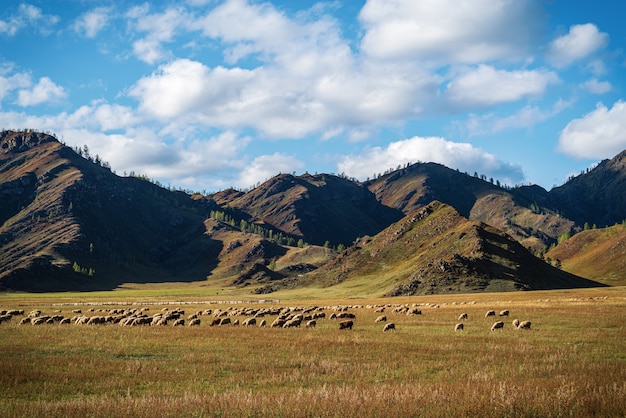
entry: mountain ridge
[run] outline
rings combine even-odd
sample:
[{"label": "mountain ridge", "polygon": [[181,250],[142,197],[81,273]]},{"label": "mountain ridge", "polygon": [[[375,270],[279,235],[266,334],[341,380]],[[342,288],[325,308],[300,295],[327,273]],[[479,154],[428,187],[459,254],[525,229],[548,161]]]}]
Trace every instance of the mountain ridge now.
[{"label": "mountain ridge", "polygon": [[[516,255],[525,252],[522,263],[534,266],[550,276],[561,277],[559,273],[545,267],[543,261],[529,254],[542,254],[563,235],[573,235],[584,227],[562,215],[561,195],[545,191],[537,186],[512,189],[432,163],[417,163],[364,183],[329,174],[303,175],[280,174],[247,192],[228,189],[206,196],[165,189],[143,178],[118,176],[96,158],[81,155],[49,135],[35,132],[3,131],[0,135],[0,245],[3,255],[0,265],[0,288],[35,291],[111,289],[129,282],[210,282],[233,287],[249,288],[254,292],[271,292],[284,285],[301,286],[317,277],[318,284],[337,278],[329,266],[337,265],[368,239],[373,240],[410,214],[430,207],[436,202],[455,211],[458,222],[479,228],[485,236],[470,234],[477,242],[496,242],[502,235],[515,239]],[[457,276],[489,278],[488,259],[469,269],[467,260],[429,249],[431,264],[442,260],[454,267]],[[521,281],[508,280],[491,289],[512,290],[537,287]],[[387,295],[402,294],[402,286],[418,289],[400,274],[395,277],[400,290],[386,289]],[[491,260],[493,268],[503,270],[511,260],[504,258]],[[626,170],[619,164],[603,163],[595,169]],[[574,276],[562,277],[574,286],[587,285]],[[438,283],[431,291],[446,292],[446,283]],[[612,185],[612,194],[624,185],[617,179]],[[388,256],[399,272],[401,260]],[[214,213],[223,214],[221,218],[212,218]]]}]

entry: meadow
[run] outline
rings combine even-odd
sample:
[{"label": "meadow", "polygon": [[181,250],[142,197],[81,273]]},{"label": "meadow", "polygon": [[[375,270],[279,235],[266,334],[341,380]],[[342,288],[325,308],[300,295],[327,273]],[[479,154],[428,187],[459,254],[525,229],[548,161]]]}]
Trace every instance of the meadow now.
[{"label": "meadow", "polygon": [[[298,299],[296,294],[284,293],[279,301],[229,300],[189,295],[173,297],[142,292],[46,295],[0,294],[0,309],[41,310],[43,314],[71,317],[76,309],[89,316],[102,315],[113,309],[142,308],[147,315],[180,307],[187,315],[208,309],[288,307],[317,307],[326,314],[326,319],[318,319],[316,328],[270,328],[274,316],[266,316],[268,327],[209,326],[213,315],[202,315],[198,327],[149,326],[125,327],[114,324],[88,325],[18,325],[21,315],[0,325],[0,416],[213,417],[269,416],[274,417],[407,417],[411,416],[552,417],[617,417],[626,415],[626,287],[578,290],[450,295],[392,298]],[[338,321],[328,317],[340,307],[355,315],[353,330],[339,330]],[[531,330],[517,330],[510,324],[514,318],[532,321]],[[374,322],[383,313],[397,330],[383,333],[384,323]],[[465,312],[469,317],[462,332],[453,331],[459,315]],[[484,317],[487,310],[510,310],[509,317]],[[419,308],[420,316],[393,312],[397,307]],[[489,331],[497,319],[506,322],[503,330]]]}]

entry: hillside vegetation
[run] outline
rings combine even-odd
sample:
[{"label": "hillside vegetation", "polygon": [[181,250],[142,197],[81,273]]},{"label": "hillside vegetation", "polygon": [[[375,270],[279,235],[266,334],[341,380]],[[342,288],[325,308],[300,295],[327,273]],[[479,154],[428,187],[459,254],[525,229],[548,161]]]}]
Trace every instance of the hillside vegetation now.
[{"label": "hillside vegetation", "polygon": [[[624,253],[615,250],[601,270],[592,268],[595,257],[579,257],[575,267],[563,256],[561,265],[569,274],[544,261],[547,249],[587,228],[590,221],[601,229],[604,222],[626,215],[623,209],[624,152],[549,192],[537,186],[507,187],[477,174],[472,176],[431,162],[404,166],[364,183],[331,174],[279,174],[247,192],[229,189],[205,196],[165,188],[142,175],[117,176],[100,157],[89,155],[87,148],[69,148],[48,134],[28,131],[4,131],[0,133],[0,250],[0,289],[32,291],[88,290],[93,291],[159,283],[164,287],[195,285],[217,292],[270,293],[283,289],[333,289],[338,292],[361,292],[366,295],[392,295],[598,286],[620,282]],[[584,195],[593,195],[600,204],[589,205]],[[594,270],[594,283],[570,273],[591,277]]]}]

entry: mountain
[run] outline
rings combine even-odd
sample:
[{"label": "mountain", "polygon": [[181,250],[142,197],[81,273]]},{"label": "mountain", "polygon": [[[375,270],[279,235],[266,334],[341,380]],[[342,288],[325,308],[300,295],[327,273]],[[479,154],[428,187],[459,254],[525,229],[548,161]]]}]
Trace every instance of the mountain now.
[{"label": "mountain", "polygon": [[626,222],[609,227],[585,230],[562,242],[545,254],[545,258],[551,262],[561,264],[563,269],[574,274],[615,286],[626,285]]},{"label": "mountain", "polygon": [[327,242],[334,246],[341,244],[350,246],[356,238],[364,235],[375,234],[403,216],[400,211],[389,207],[378,201],[375,195],[366,188],[348,179],[328,174],[295,176],[288,174],[279,174],[247,193],[236,192],[231,190],[212,196],[215,201],[228,208],[236,210],[240,216],[247,216],[249,220],[257,220],[288,235],[312,244],[322,245]]},{"label": "mountain", "polygon": [[626,149],[611,159],[604,160],[591,170],[572,178],[565,184],[550,191],[549,195],[554,203],[553,204],[563,215],[581,225],[586,223],[600,227],[610,226],[621,222],[626,219]]},{"label": "mountain", "polygon": [[600,284],[557,269],[537,258],[519,243],[506,234],[484,223],[468,220],[449,205],[436,201],[412,212],[373,237],[365,237],[330,262],[301,279],[299,285],[343,285],[353,287],[366,286],[374,283],[389,296],[442,293],[463,293],[483,291],[504,291],[586,287],[594,287]]},{"label": "mountain", "polygon": [[[537,197],[543,189],[539,187],[507,189],[477,176],[471,176],[435,163],[418,163],[397,170],[370,181],[365,184],[383,204],[400,210],[406,214],[435,200],[451,205],[462,215],[472,220],[480,221],[500,229],[507,233],[535,253],[543,252],[562,235],[574,233],[581,229],[574,222],[561,216],[548,205],[540,205],[546,201],[538,201]],[[529,194],[528,189],[534,192]]]},{"label": "mountain", "polygon": [[[36,132],[1,131],[0,144],[0,288],[32,291],[113,289],[125,283],[194,282],[200,285],[242,287],[258,293],[271,292],[283,286],[326,286],[367,279],[370,286],[389,295],[436,292],[524,289],[589,286],[589,282],[550,266],[530,253],[541,254],[555,243],[587,227],[567,217],[566,212],[590,221],[626,218],[623,206],[623,153],[549,192],[537,186],[510,188],[433,163],[418,163],[396,170],[364,183],[329,174],[278,175],[249,191],[225,190],[207,196],[166,189],[142,176],[121,177],[112,172],[106,163],[84,149],[67,147],[52,136]],[[590,277],[586,269],[570,268],[568,257],[559,255],[565,269]],[[614,271],[626,257],[618,252],[609,261]],[[604,204],[592,206],[583,194],[592,194]],[[411,238],[399,243],[394,234]],[[593,265],[593,259],[576,256],[588,264]],[[568,208],[572,202],[590,207]],[[591,246],[602,245],[598,239]]]},{"label": "mountain", "polygon": [[184,193],[168,191],[142,179],[118,177],[108,169],[93,162],[94,158],[84,158],[52,137],[41,133],[5,131],[0,136],[0,188],[1,208],[0,247],[3,256],[0,262],[0,284],[5,288],[34,291],[84,289],[88,290],[105,289],[130,281],[186,281],[203,279],[216,262],[220,244],[205,234],[204,217],[209,208],[196,203]]}]

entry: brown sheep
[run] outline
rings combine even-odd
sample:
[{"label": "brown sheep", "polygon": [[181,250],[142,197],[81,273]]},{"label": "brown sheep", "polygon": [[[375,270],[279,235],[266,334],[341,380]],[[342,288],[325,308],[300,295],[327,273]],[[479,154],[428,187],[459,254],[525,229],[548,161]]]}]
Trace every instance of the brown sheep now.
[{"label": "brown sheep", "polygon": [[513,327],[517,328],[519,326],[520,322],[518,319],[514,319],[512,322]]},{"label": "brown sheep", "polygon": [[531,321],[522,321],[517,328],[521,330],[524,329],[531,329]]},{"label": "brown sheep", "polygon": [[489,310],[485,315],[486,318],[491,316],[495,316],[495,311],[491,310]]},{"label": "brown sheep", "polygon": [[348,321],[341,321],[339,324],[339,328],[340,330],[349,329],[351,330],[354,324],[354,322],[350,320],[346,320]]},{"label": "brown sheep", "polygon": [[494,323],[491,328],[491,331],[494,331],[498,329],[503,329],[504,327],[504,322],[502,321],[498,321]]},{"label": "brown sheep", "polygon": [[454,330],[455,332],[459,331],[463,331],[464,329],[464,324],[462,323],[457,323]]},{"label": "brown sheep", "polygon": [[382,316],[378,316],[375,321],[376,323],[381,322],[385,322],[387,321],[387,317],[384,315],[380,315]]},{"label": "brown sheep", "polygon": [[395,324],[390,322],[390,323],[385,324],[384,329],[383,327],[383,332],[392,331],[392,330],[394,331],[396,330],[395,325]]},{"label": "brown sheep", "polygon": [[458,321],[466,320],[468,319],[468,315],[467,313],[463,313],[458,317]]},{"label": "brown sheep", "polygon": [[509,314],[509,310],[503,310],[499,312],[499,316],[508,316]]}]

